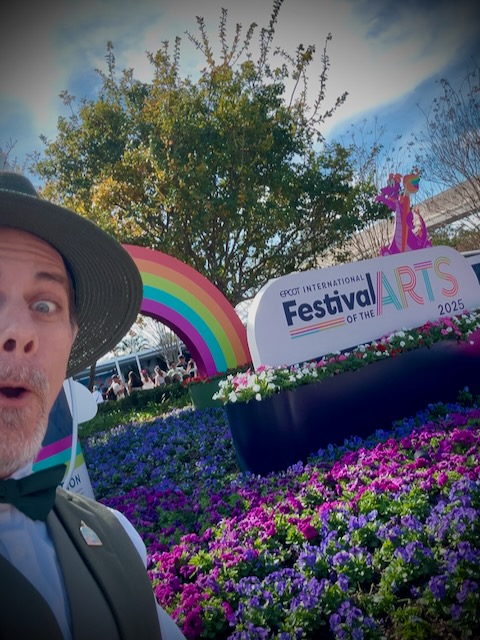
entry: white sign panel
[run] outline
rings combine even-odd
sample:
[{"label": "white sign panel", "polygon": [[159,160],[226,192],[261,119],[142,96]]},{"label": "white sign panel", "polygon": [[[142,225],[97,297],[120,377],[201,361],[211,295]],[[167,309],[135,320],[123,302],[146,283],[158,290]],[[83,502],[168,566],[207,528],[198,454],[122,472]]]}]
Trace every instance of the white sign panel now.
[{"label": "white sign panel", "polygon": [[250,308],[247,325],[247,336],[254,366],[266,365],[277,366],[294,364],[371,341],[398,329],[415,327],[443,316],[452,316],[467,310],[480,307],[480,285],[472,268],[460,253],[451,248],[441,246],[371,259],[327,268],[295,273],[270,281],[259,291]]},{"label": "white sign panel", "polygon": [[[75,395],[76,416],[78,424],[86,422],[93,418],[97,414],[98,406],[92,394],[87,387],[70,378],[64,381],[63,386],[72,418],[73,414],[72,408],[73,402],[72,394]],[[66,478],[69,478],[68,488],[62,481],[63,488],[86,496],[95,499],[90,479],[80,444],[78,442],[77,447],[77,454],[75,458],[74,467],[70,474],[70,463],[67,469]]]},{"label": "white sign panel", "polygon": [[96,416],[98,410],[98,406],[92,394],[86,386],[72,379],[68,379],[63,382],[63,387],[67,400],[70,411],[70,413],[73,413],[72,406],[73,401],[71,395],[71,390],[75,395],[75,401],[77,416],[76,416],[78,424],[81,424],[90,420]]}]

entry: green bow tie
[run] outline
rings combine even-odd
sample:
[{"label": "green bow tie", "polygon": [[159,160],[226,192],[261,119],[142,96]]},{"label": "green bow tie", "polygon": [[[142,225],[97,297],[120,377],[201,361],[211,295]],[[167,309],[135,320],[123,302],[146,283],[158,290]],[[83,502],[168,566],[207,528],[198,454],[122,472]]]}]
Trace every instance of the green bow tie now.
[{"label": "green bow tie", "polygon": [[14,506],[26,515],[33,520],[38,520],[45,521],[54,503],[55,497],[56,489],[62,480],[66,469],[66,465],[60,464],[46,469],[17,480],[13,479],[0,480],[0,503],[7,503]]}]

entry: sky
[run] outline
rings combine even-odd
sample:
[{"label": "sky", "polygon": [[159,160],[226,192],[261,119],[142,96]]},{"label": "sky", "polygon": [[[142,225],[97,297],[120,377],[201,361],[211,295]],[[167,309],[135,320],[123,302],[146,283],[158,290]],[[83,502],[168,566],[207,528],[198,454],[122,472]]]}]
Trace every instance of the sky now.
[{"label": "sky", "polygon": [[[241,23],[245,30],[254,21],[261,27],[268,25],[272,7],[271,0],[67,0],[47,0],[28,4],[14,2],[3,8],[0,23],[0,149],[6,150],[14,144],[9,157],[22,164],[29,153],[42,151],[41,133],[51,140],[55,138],[58,116],[69,114],[58,95],[65,90],[79,98],[94,98],[100,82],[94,68],[105,70],[106,42],[113,41],[117,70],[133,67],[136,78],[146,81],[152,79],[152,69],[145,52],[155,52],[166,39],[172,43],[177,35],[182,38],[181,74],[194,77],[204,61],[184,32],[198,34],[195,15],[204,17],[209,37],[216,43],[221,8],[228,10],[227,31],[233,36],[235,23]],[[427,111],[434,97],[440,94],[439,79],[445,77],[455,83],[464,77],[473,60],[480,64],[480,5],[473,0],[285,0],[280,11],[275,42],[293,54],[298,43],[316,44],[318,64],[312,77],[313,89],[320,69],[320,56],[327,34],[331,32],[333,39],[329,45],[330,68],[325,107],[330,106],[336,97],[346,90],[349,94],[346,102],[322,130],[327,139],[342,137],[350,125],[364,121],[386,128],[386,143],[400,134],[405,138],[421,129],[425,121],[421,109]]]}]

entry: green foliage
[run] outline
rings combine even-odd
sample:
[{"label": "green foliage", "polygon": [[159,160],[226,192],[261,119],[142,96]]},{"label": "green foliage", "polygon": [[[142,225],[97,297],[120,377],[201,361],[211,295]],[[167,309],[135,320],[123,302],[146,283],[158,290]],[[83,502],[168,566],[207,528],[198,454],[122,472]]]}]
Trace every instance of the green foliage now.
[{"label": "green foliage", "polygon": [[113,410],[127,411],[134,408],[141,409],[151,404],[166,405],[164,404],[183,399],[188,399],[188,390],[181,384],[172,383],[167,385],[147,390],[136,391],[120,400],[104,403],[99,406],[99,413],[109,413]]},{"label": "green foliage", "polygon": [[[203,19],[197,18],[199,37],[187,35],[206,61],[197,81],[180,75],[180,38],[176,39],[172,50],[168,42],[148,56],[153,69],[153,80],[146,84],[135,79],[130,69],[117,76],[112,43],[107,46],[107,73],[99,72],[103,83],[96,100],[84,100],[76,111],[74,98],[64,92],[63,102],[73,110],[69,118],[59,118],[56,140],[45,141],[45,154],[32,167],[45,181],[45,194],[91,218],[122,242],[148,246],[180,258],[205,275],[235,304],[256,292],[269,279],[299,269],[311,268],[321,252],[343,246],[345,239],[379,212],[371,202],[372,184],[355,181],[348,151],[338,144],[326,146],[321,135],[321,126],[346,99],[346,93],[337,98],[332,107],[323,110],[329,64],[327,49],[329,34],[318,63],[314,46],[299,44],[293,55],[274,45],[275,27],[283,0],[274,0],[270,24],[259,32],[260,52],[256,60],[250,50],[257,25],[251,24],[244,36],[238,24],[231,44],[226,37],[227,11],[222,10],[219,32],[221,58],[216,61]],[[316,97],[309,95],[307,73],[312,65],[320,68]]]},{"label": "green foliage", "polygon": [[97,415],[91,420],[79,426],[79,434],[81,438],[86,438],[92,435],[119,425],[147,421],[177,408],[182,408],[190,403],[190,397],[186,388],[179,384],[173,384],[162,387],[135,392],[121,400],[106,402],[98,405]]},{"label": "green foliage", "polygon": [[450,246],[460,252],[465,251],[477,250],[480,246],[480,226],[475,221],[475,215],[473,218],[464,222],[456,223],[437,229],[433,230],[430,234],[433,246],[439,245]]}]

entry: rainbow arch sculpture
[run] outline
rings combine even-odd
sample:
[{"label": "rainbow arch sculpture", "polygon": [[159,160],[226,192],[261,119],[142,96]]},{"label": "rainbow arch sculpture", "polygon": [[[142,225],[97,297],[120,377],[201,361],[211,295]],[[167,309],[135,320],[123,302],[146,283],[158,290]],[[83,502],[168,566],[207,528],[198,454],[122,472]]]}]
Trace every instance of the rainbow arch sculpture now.
[{"label": "rainbow arch sculpture", "polygon": [[246,330],[231,304],[211,282],[192,267],[169,255],[152,249],[125,244],[124,247],[134,260],[140,272],[144,289],[144,296],[140,310],[142,314],[155,318],[169,327],[182,339],[196,363],[199,375],[208,376],[250,363],[251,359],[247,339]]}]

